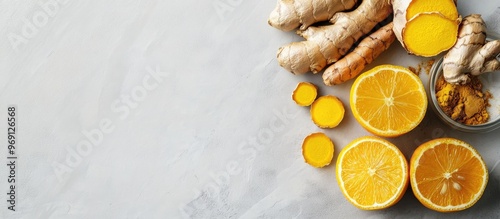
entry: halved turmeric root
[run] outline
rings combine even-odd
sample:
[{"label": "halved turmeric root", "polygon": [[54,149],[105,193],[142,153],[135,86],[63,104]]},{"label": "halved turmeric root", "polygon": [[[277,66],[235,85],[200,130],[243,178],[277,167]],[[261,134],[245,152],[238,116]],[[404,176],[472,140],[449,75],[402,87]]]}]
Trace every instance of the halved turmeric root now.
[{"label": "halved turmeric root", "polygon": [[[409,20],[419,13],[430,12],[438,12],[447,18],[451,20],[457,19],[459,15],[454,0],[435,0],[431,1],[427,0],[412,0],[410,1],[406,1],[408,5],[406,13],[406,20]],[[404,0],[399,2],[405,2]]]},{"label": "halved turmeric root", "polygon": [[292,98],[298,105],[303,106],[309,106],[313,103],[317,96],[317,89],[315,85],[307,82],[300,82],[297,86],[292,95]]},{"label": "halved turmeric root", "polygon": [[328,96],[323,96],[319,98],[312,104],[310,109],[311,117],[313,121],[318,127],[323,128],[333,128],[339,125],[339,123],[343,120],[345,109],[342,102],[335,96],[327,95]]},{"label": "halved turmeric root", "polygon": [[407,22],[404,32],[402,37],[405,43],[405,47],[410,53],[426,57],[431,57],[449,49],[454,45],[457,39],[458,28],[459,22],[456,20],[450,20],[439,13],[421,13]]},{"label": "halved turmeric root", "polygon": [[309,164],[314,167],[322,167],[326,166],[330,164],[333,158],[334,150],[334,145],[330,138],[323,133],[314,133],[306,137],[303,142],[302,147],[302,152],[305,162]]},{"label": "halved turmeric root", "polygon": [[398,40],[407,51],[408,53],[420,56],[431,57],[449,49],[454,45],[457,39],[458,26],[461,22],[461,18],[456,7],[456,2],[453,0],[436,0],[432,1],[422,0],[392,0],[394,15],[394,32]]}]

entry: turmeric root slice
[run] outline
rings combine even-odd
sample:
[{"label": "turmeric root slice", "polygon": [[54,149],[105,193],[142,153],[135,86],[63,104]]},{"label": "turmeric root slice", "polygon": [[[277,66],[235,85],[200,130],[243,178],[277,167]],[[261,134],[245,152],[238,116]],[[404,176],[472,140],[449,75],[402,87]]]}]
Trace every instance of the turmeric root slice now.
[{"label": "turmeric root slice", "polygon": [[334,150],[334,145],[330,138],[323,133],[319,132],[311,134],[304,139],[302,146],[302,152],[305,162],[311,165],[311,166],[320,168],[326,166],[330,164],[333,158]]},{"label": "turmeric root slice", "polygon": [[454,0],[436,0],[432,1],[424,0],[410,0],[406,13],[406,20],[409,20],[419,13],[428,12],[439,12],[445,17],[451,20],[456,20],[459,15]]},{"label": "turmeric root slice", "polygon": [[313,103],[317,96],[317,89],[315,85],[307,82],[300,82],[297,86],[292,95],[292,98],[298,105],[303,106],[309,106]]},{"label": "turmeric root slice", "polygon": [[392,0],[394,15],[394,31],[398,40],[408,53],[419,56],[430,57],[438,54],[451,48],[456,41],[458,29],[458,25],[461,21],[461,17],[458,12],[456,5],[456,0],[436,0],[432,1],[422,0]]},{"label": "turmeric root slice", "polygon": [[328,95],[324,96],[318,98],[311,106],[310,112],[313,121],[318,127],[323,128],[333,128],[339,125],[343,118],[345,113],[345,109],[342,102],[335,96]]},{"label": "turmeric root slice", "polygon": [[430,57],[434,56],[453,47],[457,39],[459,21],[448,19],[438,12],[432,12],[428,13],[421,13],[412,18],[407,24],[402,34],[404,45],[409,52],[419,56]]}]

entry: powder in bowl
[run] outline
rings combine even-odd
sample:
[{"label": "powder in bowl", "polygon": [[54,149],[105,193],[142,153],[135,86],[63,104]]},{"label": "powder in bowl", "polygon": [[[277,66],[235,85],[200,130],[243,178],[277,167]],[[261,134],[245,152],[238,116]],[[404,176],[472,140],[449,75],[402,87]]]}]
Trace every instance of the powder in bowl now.
[{"label": "powder in bowl", "polygon": [[452,119],[466,125],[479,125],[488,122],[489,116],[487,109],[489,105],[489,100],[492,96],[488,91],[484,92],[482,91],[483,85],[478,77],[471,77],[471,81],[464,85],[458,85],[447,83],[441,74],[437,81],[435,89],[436,91],[436,98],[439,105],[444,112],[446,114]]}]

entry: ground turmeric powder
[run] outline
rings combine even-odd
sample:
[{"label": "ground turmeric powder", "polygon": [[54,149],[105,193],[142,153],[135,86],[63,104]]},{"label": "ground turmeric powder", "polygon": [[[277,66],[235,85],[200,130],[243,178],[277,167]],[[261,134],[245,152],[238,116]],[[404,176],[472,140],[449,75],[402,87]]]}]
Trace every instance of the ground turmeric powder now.
[{"label": "ground turmeric powder", "polygon": [[489,115],[486,109],[489,105],[488,101],[491,97],[491,93],[482,91],[482,82],[476,77],[472,77],[471,82],[464,85],[446,83],[443,76],[440,76],[436,84],[436,97],[442,110],[452,119],[467,125],[479,125],[487,122],[489,118]]}]

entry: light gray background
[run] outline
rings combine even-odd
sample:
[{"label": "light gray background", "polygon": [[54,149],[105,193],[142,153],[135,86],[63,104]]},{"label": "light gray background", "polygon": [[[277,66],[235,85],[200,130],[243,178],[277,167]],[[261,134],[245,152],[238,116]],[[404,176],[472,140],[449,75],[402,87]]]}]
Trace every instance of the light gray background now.
[{"label": "light gray background", "polygon": [[[18,134],[17,199],[16,212],[7,211],[7,165],[0,166],[1,218],[319,218],[421,218],[500,217],[500,180],[498,131],[485,134],[466,134],[450,130],[429,110],[424,121],[415,130],[404,136],[390,140],[398,145],[409,159],[416,146],[432,138],[448,136],[462,139],[474,145],[483,156],[490,171],[490,180],[483,198],[469,210],[452,214],[442,214],[426,209],[414,197],[410,189],[397,205],[383,211],[361,211],[347,202],[337,187],[333,164],[323,169],[315,169],[304,163],[301,154],[302,138],[313,132],[324,131],[335,143],[335,161],[339,151],[354,138],[369,134],[354,120],[348,105],[349,83],[334,87],[323,86],[320,75],[293,76],[279,67],[275,58],[276,51],[281,45],[301,39],[292,33],[281,32],[267,25],[267,17],[276,4],[276,0],[144,1],[60,1],[44,10],[47,0],[25,1],[2,0],[0,4],[0,89],[0,160],[6,161],[6,129],[7,105],[18,105]],[[330,130],[319,129],[311,122],[308,108],[296,106],[291,99],[291,92],[299,81],[310,81],[319,86],[320,95],[330,94],[338,96],[346,106],[346,115],[340,126]],[[492,1],[459,1],[460,14],[483,13],[491,27],[498,27],[499,2]],[[426,59],[406,55],[399,44],[395,43],[372,66],[385,63],[413,66]],[[426,84],[428,77],[424,72],[421,77]]]}]

